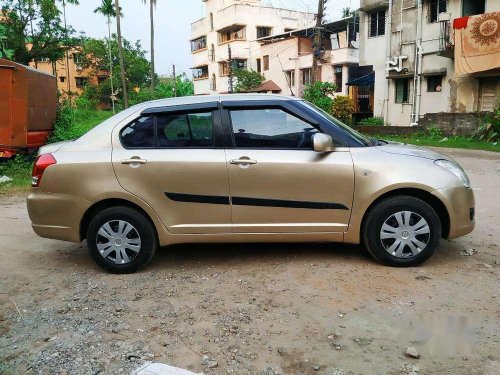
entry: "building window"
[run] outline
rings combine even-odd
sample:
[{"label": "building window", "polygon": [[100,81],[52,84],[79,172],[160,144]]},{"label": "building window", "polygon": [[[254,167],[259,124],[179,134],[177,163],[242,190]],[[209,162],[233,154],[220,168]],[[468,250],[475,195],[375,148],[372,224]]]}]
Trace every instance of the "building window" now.
[{"label": "building window", "polygon": [[257,39],[267,37],[271,35],[271,32],[272,28],[270,27],[258,27],[256,28],[257,32]]},{"label": "building window", "polygon": [[295,85],[295,71],[293,70],[288,70],[290,71],[286,71],[286,75],[288,83],[291,87],[294,87]]},{"label": "building window", "polygon": [[191,51],[193,52],[208,48],[207,47],[207,45],[206,36],[204,36],[191,40]]},{"label": "building window", "polygon": [[285,33],[294,31],[296,29],[290,28],[285,28],[284,31]]},{"label": "building window", "polygon": [[227,28],[224,30],[218,32],[218,42],[219,44],[229,42],[235,40],[245,40],[246,38],[246,30],[245,26],[232,26],[234,27]]},{"label": "building window", "polygon": [[427,91],[430,92],[441,92],[442,90],[442,76],[438,75],[436,76],[428,76],[427,79]]},{"label": "building window", "polygon": [[208,70],[208,66],[204,65],[206,66],[201,66],[194,68],[193,69],[193,79],[204,79],[208,78],[209,74]]},{"label": "building window", "polygon": [[238,69],[247,70],[247,60],[245,59],[234,59],[233,62],[233,67],[232,65],[233,70]]},{"label": "building window", "polygon": [[385,35],[385,10],[381,10],[369,13],[368,12],[369,22],[369,36],[372,37],[376,37]]},{"label": "building window", "polygon": [[336,89],[335,91],[338,92],[342,92],[343,85],[342,78],[342,66],[334,66],[334,73]]},{"label": "building window", "polygon": [[269,55],[265,55],[264,57],[263,55],[263,70],[265,71],[269,70]]},{"label": "building window", "polygon": [[213,13],[210,13],[209,17],[210,25],[210,31],[213,31],[214,30],[214,26]]},{"label": "building window", "polygon": [[59,79],[61,83],[64,83],[66,78],[65,76],[60,76]]},{"label": "building window", "polygon": [[76,85],[77,88],[82,88],[86,86],[88,81],[87,77],[75,77]]},{"label": "building window", "polygon": [[81,64],[82,62],[82,58],[80,54],[76,53],[73,54],[73,59],[75,64]]},{"label": "building window", "polygon": [[[232,68],[233,70],[240,69],[246,70],[247,68],[247,60],[245,59],[234,59],[232,63]],[[229,65],[227,61],[222,61],[224,62],[219,62],[219,75],[221,76],[225,76],[229,75],[230,71],[229,70]]]},{"label": "building window", "polygon": [[216,89],[216,75],[214,74],[212,74],[212,77],[210,81],[210,90],[215,91]]},{"label": "building window", "polygon": [[395,102],[398,103],[408,103],[409,101],[409,91],[410,79],[406,78],[402,78],[404,79],[396,79],[395,82]]},{"label": "building window", "polygon": [[257,59],[256,60],[257,72],[261,73],[262,69],[261,63],[261,59],[259,58]]},{"label": "building window", "polygon": [[430,0],[428,4],[428,22],[432,23],[434,22],[438,22],[439,14],[445,12],[446,12],[447,8],[446,0]]},{"label": "building window", "polygon": [[308,69],[303,69],[301,70],[302,80],[302,84],[304,85],[308,85],[311,83],[312,75],[312,69],[310,68],[306,68]]},{"label": "building window", "polygon": [[485,0],[463,0],[462,5],[462,16],[469,16],[486,13],[485,12]]}]

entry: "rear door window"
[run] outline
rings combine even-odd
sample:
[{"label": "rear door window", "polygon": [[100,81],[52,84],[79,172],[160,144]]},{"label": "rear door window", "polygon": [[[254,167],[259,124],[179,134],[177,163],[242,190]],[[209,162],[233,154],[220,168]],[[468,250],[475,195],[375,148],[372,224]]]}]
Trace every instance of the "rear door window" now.
[{"label": "rear door window", "polygon": [[209,147],[214,146],[214,140],[212,114],[210,111],[205,113],[197,113],[169,114],[159,115],[157,121],[157,146],[161,148],[204,147]]},{"label": "rear door window", "polygon": [[155,115],[140,117],[129,124],[122,130],[120,135],[122,143],[125,148],[155,148]]}]

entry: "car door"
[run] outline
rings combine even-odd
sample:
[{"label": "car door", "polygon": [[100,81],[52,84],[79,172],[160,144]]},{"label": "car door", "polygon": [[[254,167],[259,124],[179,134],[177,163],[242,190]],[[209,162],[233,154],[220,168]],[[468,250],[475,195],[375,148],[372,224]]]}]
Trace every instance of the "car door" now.
[{"label": "car door", "polygon": [[215,103],[213,108],[182,110],[176,106],[173,111],[150,110],[143,112],[141,116],[120,129],[115,129],[115,138],[121,143],[113,148],[112,161],[119,182],[123,188],[142,199],[153,208],[170,231],[179,234],[210,233],[223,233],[231,231],[231,212],[229,202],[229,192],[225,153],[220,141],[221,129],[220,114]]},{"label": "car door", "polygon": [[233,232],[247,233],[252,232],[292,232],[296,233],[313,232],[342,232],[347,230],[352,206],[354,185],[354,175],[352,159],[348,147],[338,147],[334,152],[320,153],[313,151],[312,141],[313,135],[322,130],[280,106],[234,107],[228,102],[224,113],[225,131],[231,135],[232,148],[226,149],[232,207]]}]

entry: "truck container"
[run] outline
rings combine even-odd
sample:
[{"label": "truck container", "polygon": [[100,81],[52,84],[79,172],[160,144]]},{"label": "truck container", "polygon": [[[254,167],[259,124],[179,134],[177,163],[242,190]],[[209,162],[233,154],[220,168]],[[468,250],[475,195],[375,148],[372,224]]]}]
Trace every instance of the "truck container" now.
[{"label": "truck container", "polygon": [[0,158],[9,158],[17,153],[26,152],[44,145],[53,130],[57,108],[57,86],[56,77],[39,71],[33,68],[4,59],[0,59]]}]

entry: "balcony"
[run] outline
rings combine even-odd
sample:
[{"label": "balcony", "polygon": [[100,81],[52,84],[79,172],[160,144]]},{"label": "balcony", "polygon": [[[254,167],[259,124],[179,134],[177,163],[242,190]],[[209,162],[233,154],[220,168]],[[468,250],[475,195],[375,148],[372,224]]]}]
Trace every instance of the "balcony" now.
[{"label": "balcony", "polygon": [[439,56],[450,58],[454,58],[454,47],[453,35],[451,31],[452,28],[450,20],[439,20],[440,25],[439,46],[437,54]]},{"label": "balcony", "polygon": [[208,30],[207,18],[203,18],[191,23],[191,34],[193,38],[195,38],[206,34]]},{"label": "balcony", "polygon": [[232,25],[218,31],[218,45],[238,40],[246,40],[246,27],[243,25]]}]

